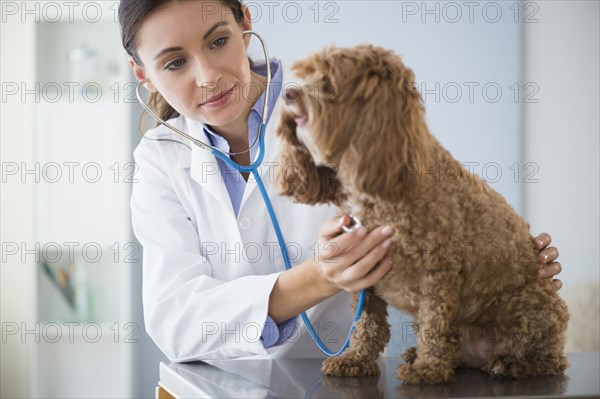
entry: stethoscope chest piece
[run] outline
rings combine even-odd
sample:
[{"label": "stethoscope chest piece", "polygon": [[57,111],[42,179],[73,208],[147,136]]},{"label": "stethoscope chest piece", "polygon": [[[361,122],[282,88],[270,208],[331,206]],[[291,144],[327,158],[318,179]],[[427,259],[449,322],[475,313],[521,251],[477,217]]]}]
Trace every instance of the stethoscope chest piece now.
[{"label": "stethoscope chest piece", "polygon": [[354,231],[358,229],[363,226],[361,222],[358,218],[351,214],[350,215],[351,221],[351,225],[349,226],[342,226],[342,230],[346,233]]}]

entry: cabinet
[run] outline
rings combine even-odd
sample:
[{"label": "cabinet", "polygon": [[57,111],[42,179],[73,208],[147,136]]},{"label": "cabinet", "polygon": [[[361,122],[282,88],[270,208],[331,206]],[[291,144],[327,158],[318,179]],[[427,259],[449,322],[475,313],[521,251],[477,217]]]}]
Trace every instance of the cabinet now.
[{"label": "cabinet", "polygon": [[119,27],[110,11],[95,22],[83,19],[50,21],[43,20],[36,24],[36,86],[27,90],[28,101],[34,100],[34,164],[22,165],[29,179],[35,179],[34,220],[35,248],[27,248],[36,252],[36,324],[28,328],[36,337],[30,353],[30,391],[32,397],[132,397],[134,390],[134,350],[143,329],[135,319],[133,304],[134,295],[133,284],[134,269],[139,267],[141,249],[134,239],[130,227],[129,198],[136,171],[131,155],[132,99],[133,88],[125,54],[120,45]]}]

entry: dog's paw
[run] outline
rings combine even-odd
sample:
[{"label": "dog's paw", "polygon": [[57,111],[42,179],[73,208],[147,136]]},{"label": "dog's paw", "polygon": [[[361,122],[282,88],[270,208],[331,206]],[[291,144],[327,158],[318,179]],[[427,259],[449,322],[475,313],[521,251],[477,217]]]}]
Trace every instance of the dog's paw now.
[{"label": "dog's paw", "polygon": [[363,360],[350,357],[339,356],[337,357],[332,357],[324,360],[322,366],[321,371],[328,376],[342,377],[371,376],[378,376],[380,373],[377,363],[373,360]]},{"label": "dog's paw", "polygon": [[568,362],[566,358],[560,354],[531,360],[526,358],[517,359],[511,356],[500,356],[489,360],[481,369],[494,377],[507,377],[515,379],[526,377],[553,376],[561,375],[568,366]]},{"label": "dog's paw", "polygon": [[440,365],[436,367],[416,362],[412,364],[405,364],[398,366],[396,373],[397,378],[403,381],[404,383],[412,385],[423,385],[446,384],[453,381],[455,373],[453,368]]},{"label": "dog's paw", "polygon": [[402,355],[403,360],[404,358],[405,363],[410,365],[414,363],[417,357],[417,352],[416,347],[409,347]]},{"label": "dog's paw", "polygon": [[494,359],[486,363],[482,368],[482,370],[495,377],[507,377],[516,378],[523,374],[524,370],[522,366],[517,362],[511,360],[507,358],[499,357],[501,358]]}]

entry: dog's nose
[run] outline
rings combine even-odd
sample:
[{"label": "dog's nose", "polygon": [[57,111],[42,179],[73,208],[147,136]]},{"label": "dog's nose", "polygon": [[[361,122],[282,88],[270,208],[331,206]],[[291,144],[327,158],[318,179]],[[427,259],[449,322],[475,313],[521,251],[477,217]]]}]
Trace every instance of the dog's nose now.
[{"label": "dog's nose", "polygon": [[297,102],[301,96],[301,91],[299,88],[295,87],[289,87],[285,89],[284,94],[283,96],[286,103],[287,104],[289,104]]}]

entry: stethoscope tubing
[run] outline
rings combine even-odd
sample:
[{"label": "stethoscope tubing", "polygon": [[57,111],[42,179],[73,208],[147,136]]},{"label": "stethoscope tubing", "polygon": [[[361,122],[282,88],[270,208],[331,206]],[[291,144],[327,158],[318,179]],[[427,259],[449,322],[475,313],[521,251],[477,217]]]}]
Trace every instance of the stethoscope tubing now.
[{"label": "stethoscope tubing", "polygon": [[[258,168],[264,156],[264,133],[267,126],[261,122],[259,144],[259,154],[256,161],[249,166],[243,166],[236,163],[222,152],[218,150],[212,150],[214,155],[235,169],[241,172],[252,173],[261,194],[271,220],[280,248],[286,270],[290,270],[292,268],[290,259],[280,226],[269,197],[259,172]],[[356,309],[350,330],[343,346],[337,351],[330,350],[320,338],[311,323],[305,311],[300,314],[300,315],[309,333],[314,341],[323,353],[330,357],[340,355],[349,347],[351,336],[362,313],[366,297],[366,290],[363,289],[359,294]]]}]

